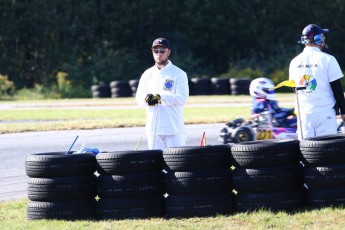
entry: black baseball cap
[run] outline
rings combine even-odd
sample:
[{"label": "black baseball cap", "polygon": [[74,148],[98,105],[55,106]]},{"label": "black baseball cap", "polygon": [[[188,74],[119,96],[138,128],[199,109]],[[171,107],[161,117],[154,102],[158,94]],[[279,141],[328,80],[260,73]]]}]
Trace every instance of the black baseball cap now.
[{"label": "black baseball cap", "polygon": [[314,24],[310,24],[308,25],[304,28],[302,32],[302,36],[307,36],[307,38],[309,38],[313,37],[317,34],[324,34],[329,32],[329,29],[323,29],[318,26]]},{"label": "black baseball cap", "polygon": [[166,48],[170,48],[169,47],[168,41],[164,38],[158,38],[154,40],[152,46],[152,48],[156,46],[162,46]]}]

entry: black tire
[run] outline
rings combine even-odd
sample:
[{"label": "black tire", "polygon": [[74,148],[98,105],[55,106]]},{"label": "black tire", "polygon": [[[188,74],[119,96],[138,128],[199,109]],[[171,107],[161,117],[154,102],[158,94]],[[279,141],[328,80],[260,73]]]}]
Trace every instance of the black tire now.
[{"label": "black tire", "polygon": [[116,81],[111,81],[109,85],[110,88],[124,88],[128,89],[127,88],[129,89],[130,87],[129,82],[124,80],[114,80]]},{"label": "black tire", "polygon": [[95,98],[105,98],[110,97],[111,94],[109,85],[104,84],[101,84],[97,85],[92,85],[91,88],[92,97]]},{"label": "black tire", "polygon": [[202,85],[211,85],[211,80],[208,78],[192,78],[191,81],[192,82],[195,84],[197,84],[201,86]]},{"label": "black tire", "polygon": [[66,154],[65,152],[53,152],[49,153],[40,153],[28,155],[25,162],[26,175],[30,177],[43,178],[55,177],[72,176],[76,176],[89,175],[95,173],[95,155],[91,153]]},{"label": "black tire", "polygon": [[254,210],[265,209],[273,211],[292,211],[304,207],[306,204],[306,194],[305,189],[301,188],[292,189],[281,191],[268,192],[252,193],[245,193],[243,194],[239,193],[235,196],[236,200],[236,205],[237,211],[241,212],[256,211]]},{"label": "black tire", "polygon": [[212,88],[205,88],[197,86],[193,89],[193,95],[210,95],[212,94],[211,89]]},{"label": "black tire", "polygon": [[89,199],[85,200],[79,200],[59,201],[45,202],[33,201],[29,201],[27,208],[27,216],[28,220],[46,219],[69,220],[91,220],[95,219],[96,215],[96,203],[95,199]]},{"label": "black tire", "polygon": [[231,91],[230,92],[230,87],[228,87],[217,85],[212,85],[212,95],[229,95]]},{"label": "black tire", "polygon": [[229,81],[230,85],[235,85],[249,87],[250,83],[251,83],[251,79],[247,78],[230,78]]},{"label": "black tire", "polygon": [[285,189],[289,189],[303,186],[303,179],[302,168],[300,164],[291,165],[272,167],[266,168],[252,169],[248,169],[236,167],[232,172],[234,188],[237,192],[242,193],[246,193],[265,192],[281,190]]},{"label": "black tire", "polygon": [[249,84],[247,85],[230,85],[230,87],[232,95],[249,95]]},{"label": "black tire", "polygon": [[130,219],[145,218],[162,217],[165,215],[164,202],[164,197],[152,196],[146,196],[142,197],[123,198],[115,199],[100,199],[97,203],[97,213],[98,219]]},{"label": "black tire", "polygon": [[229,78],[230,86],[231,95],[249,95],[249,87],[251,80],[247,78]]},{"label": "black tire", "polygon": [[308,189],[307,193],[308,205],[309,206],[313,208],[331,207],[344,206],[345,204],[345,187],[332,187],[328,188]]},{"label": "black tire", "polygon": [[132,96],[132,90],[128,82],[129,81],[113,81],[110,83],[111,91],[111,96],[112,98],[121,97],[128,97]]},{"label": "black tire", "polygon": [[139,84],[139,81],[141,80],[137,79],[131,79],[133,80],[129,80],[128,82],[130,86],[130,87],[134,87],[137,88]]},{"label": "black tire", "polygon": [[92,85],[91,87],[91,91],[93,92],[97,91],[98,92],[108,92],[110,91],[110,87],[108,85],[104,84],[99,84],[101,85]]},{"label": "black tire", "polygon": [[131,87],[132,92],[131,96],[135,97],[136,96],[137,88],[132,87],[132,89]]},{"label": "black tire", "polygon": [[137,79],[132,79],[134,80],[129,80],[128,82],[130,87],[132,91],[132,95],[134,98],[136,94],[138,89],[139,81],[141,80]]},{"label": "black tire", "polygon": [[28,183],[28,198],[32,201],[47,201],[68,200],[91,199],[96,197],[96,175],[88,175],[90,176],[67,177],[45,178],[29,178]]},{"label": "black tire", "polygon": [[100,175],[97,179],[97,193],[100,198],[116,198],[125,197],[144,196],[153,195],[162,196],[165,192],[164,177],[162,172],[153,172],[151,173],[125,174],[123,175]]},{"label": "black tire", "polygon": [[215,145],[213,146],[202,146],[200,147],[192,146],[169,148],[164,149],[163,155],[165,166],[166,171],[176,171],[181,172],[198,170],[217,169],[226,169],[231,166],[230,159],[230,145]]},{"label": "black tire", "polygon": [[300,148],[302,156],[302,161],[305,165],[310,166],[325,166],[331,164],[341,164],[345,163],[345,156],[344,152],[345,146],[345,134],[338,134],[336,135],[330,135],[317,137],[306,140],[302,140],[300,143]]},{"label": "black tire", "polygon": [[231,95],[249,95],[249,89],[242,89],[240,90],[231,90]]},{"label": "black tire", "polygon": [[216,169],[214,170],[210,170],[187,172],[168,172],[165,176],[166,192],[170,195],[206,194],[211,193],[227,191],[231,191],[232,187],[231,178],[231,171],[226,169]]},{"label": "black tire", "polygon": [[116,95],[120,95],[126,97],[127,95],[127,97],[131,96],[132,92],[133,91],[129,88],[112,88],[111,91],[112,95],[114,94]]},{"label": "black tire", "polygon": [[331,165],[316,167],[307,166],[303,167],[304,173],[305,182],[309,189],[318,188],[325,188],[330,187],[341,186],[345,187],[345,164],[333,164],[335,165]]},{"label": "black tire", "polygon": [[114,175],[125,174],[129,173],[152,172],[157,172],[163,170],[163,159],[161,150],[144,150],[140,151],[121,151],[105,153],[101,153],[97,154],[96,159],[96,169],[99,174]]},{"label": "black tire", "polygon": [[299,144],[298,140],[273,139],[271,140],[263,140],[247,142],[239,143],[232,145],[231,148],[232,163],[236,166],[240,166],[244,168],[258,168],[276,166],[282,165],[297,164],[299,161]]},{"label": "black tire", "polygon": [[212,94],[215,95],[226,95],[230,94],[230,86],[229,79],[225,78],[211,78],[212,85]]},{"label": "black tire", "polygon": [[111,93],[111,98],[119,98],[128,97],[132,97],[132,92],[130,95],[126,94],[113,93],[112,95]]},{"label": "black tire", "polygon": [[232,85],[230,86],[231,90],[231,91],[244,92],[249,92],[249,85]]},{"label": "black tire", "polygon": [[235,128],[231,133],[231,137],[234,143],[239,143],[247,141],[254,141],[254,133],[251,127],[243,126],[242,126]]},{"label": "black tire", "polygon": [[219,193],[215,193],[204,195],[170,195],[166,198],[165,203],[166,210],[167,216],[171,218],[178,217],[184,218],[195,217],[215,216],[219,214],[225,214],[223,215],[231,214],[234,210],[234,199],[233,194],[229,191],[230,192]]},{"label": "black tire", "polygon": [[194,82],[192,82],[189,78],[188,80],[189,94],[190,95],[195,95],[194,92]]},{"label": "black tire", "polygon": [[92,93],[92,97],[95,98],[108,98],[112,95],[111,94],[110,90],[106,92],[104,91],[93,91]]},{"label": "black tire", "polygon": [[229,79],[227,78],[220,78],[215,77],[211,78],[211,83],[214,85],[224,85],[229,86],[230,84]]},{"label": "black tire", "polygon": [[193,78],[190,80],[194,83],[193,86],[193,94],[196,95],[211,95],[212,93],[211,80],[208,78]]}]

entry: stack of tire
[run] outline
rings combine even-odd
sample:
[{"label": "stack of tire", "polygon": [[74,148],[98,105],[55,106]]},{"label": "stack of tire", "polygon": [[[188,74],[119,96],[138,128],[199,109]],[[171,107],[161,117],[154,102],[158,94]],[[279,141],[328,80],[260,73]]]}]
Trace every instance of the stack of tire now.
[{"label": "stack of tire", "polygon": [[192,86],[192,95],[211,95],[212,93],[212,88],[211,83],[212,85],[211,79],[207,78],[191,78]]},{"label": "stack of tire", "polygon": [[131,79],[133,80],[129,80],[129,82],[128,82],[132,92],[132,96],[133,96],[135,97],[139,83],[139,79]]},{"label": "stack of tire", "polygon": [[25,162],[26,173],[29,177],[28,184],[28,194],[29,202],[27,208],[27,217],[29,220],[40,219],[55,219],[76,220],[95,219],[96,215],[96,188],[95,163],[95,157],[93,153],[67,154],[60,152],[53,152],[51,153],[41,153],[28,155]]},{"label": "stack of tire", "polygon": [[128,97],[132,96],[132,89],[131,89],[128,81],[125,81],[118,80],[110,82],[109,87],[110,85],[111,97],[113,98],[124,97]]},{"label": "stack of tire", "polygon": [[308,206],[316,208],[345,205],[345,156],[344,152],[345,146],[345,134],[337,134],[335,135],[330,135],[311,138],[300,141],[300,147],[302,159],[301,159],[304,166],[304,177],[307,189],[307,196]]},{"label": "stack of tire", "polygon": [[214,146],[166,148],[163,152],[165,177],[166,194],[165,205],[167,216],[171,218],[180,217],[184,218],[193,217],[213,216],[219,214],[231,214],[234,210],[234,197],[232,192],[232,188],[230,164],[230,147],[227,145],[218,145]]},{"label": "stack of tire", "polygon": [[249,95],[249,86],[251,82],[251,79],[247,78],[231,78],[229,79],[231,91],[231,95]]},{"label": "stack of tire", "polygon": [[108,84],[102,84],[104,83],[97,85],[92,85],[91,88],[92,97],[95,98],[108,98],[112,95],[111,94],[110,88]]},{"label": "stack of tire", "polygon": [[263,208],[275,211],[291,211],[302,207],[306,204],[305,190],[303,183],[302,166],[299,162],[299,142],[296,140],[283,140],[273,139],[268,140],[244,142],[232,145],[231,150],[233,167],[233,182],[236,193],[236,205],[237,211],[242,212],[252,211]]},{"label": "stack of tire", "polygon": [[194,83],[190,80],[192,79],[188,79],[189,93],[189,95],[194,95]]},{"label": "stack of tire", "polygon": [[228,78],[217,78],[213,77],[215,78],[211,78],[212,86],[212,94],[215,95],[229,95],[231,93],[230,88],[230,82]]},{"label": "stack of tire", "polygon": [[97,178],[97,194],[99,198],[97,205],[97,213],[98,219],[123,219],[142,218],[161,217],[165,216],[164,201],[164,179],[162,169],[163,165],[162,150],[146,150],[144,151],[122,151],[103,153],[99,153],[96,157],[96,171],[100,174]]}]

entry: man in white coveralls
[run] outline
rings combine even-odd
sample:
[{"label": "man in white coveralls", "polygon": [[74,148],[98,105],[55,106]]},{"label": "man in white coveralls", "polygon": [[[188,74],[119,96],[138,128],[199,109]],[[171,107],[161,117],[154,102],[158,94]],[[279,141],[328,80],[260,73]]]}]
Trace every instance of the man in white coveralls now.
[{"label": "man in white coveralls", "polygon": [[164,38],[158,38],[153,41],[151,49],[155,63],[155,65],[145,71],[142,75],[140,79],[136,94],[136,100],[139,105],[147,106],[146,131],[149,149],[160,149],[162,150],[168,147],[174,147],[185,146],[186,140],[184,122],[184,106],[187,101],[189,94],[188,79],[186,73],[175,65],[168,59],[171,52],[168,41]]}]

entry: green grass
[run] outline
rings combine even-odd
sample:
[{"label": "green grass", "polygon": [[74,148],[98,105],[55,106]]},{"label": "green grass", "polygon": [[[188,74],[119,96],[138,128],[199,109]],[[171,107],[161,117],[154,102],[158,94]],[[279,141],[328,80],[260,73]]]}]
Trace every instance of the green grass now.
[{"label": "green grass", "polygon": [[[67,130],[84,129],[92,129],[126,127],[144,126],[146,117],[145,108],[138,108],[133,97],[128,98],[81,99],[41,100],[1,101],[1,105],[4,108],[0,114],[0,134],[7,133],[25,132],[34,131]],[[225,96],[190,96],[185,111],[185,124],[216,123],[223,123],[239,117],[249,118],[251,97],[243,95],[239,96],[223,95]],[[292,102],[294,98],[293,94],[278,94],[278,102]],[[226,103],[237,104],[237,107],[225,107]]]},{"label": "green grass", "polygon": [[[0,229],[45,229],[49,230],[54,229],[169,229],[263,229],[345,229],[345,207],[302,210],[291,213],[281,212],[275,213],[263,210],[247,213],[234,213],[233,215],[202,218],[174,219],[164,219],[160,218],[137,220],[82,221],[44,220],[28,221],[26,217],[26,207],[29,200],[0,202]],[[0,133],[68,129],[86,129],[137,126],[145,125],[145,109],[125,109],[120,106],[135,105],[134,98],[125,98],[123,99],[90,99],[56,100],[16,101],[1,101],[1,105],[10,105],[10,109],[4,109],[0,114],[0,121],[8,120],[13,121],[21,120],[25,123],[0,124]],[[231,107],[220,106],[224,103],[250,103],[250,96],[191,96],[188,105],[219,104],[219,107],[206,108],[202,107],[186,107],[185,112],[185,120],[186,124],[195,123],[204,123],[225,122],[235,118],[249,116],[249,106]],[[293,94],[282,94],[278,96],[278,102],[293,102]],[[39,120],[42,122],[29,122],[32,120]],[[58,120],[53,122],[48,120]]]},{"label": "green grass", "polygon": [[[3,121],[0,127],[0,133],[10,133],[36,131],[63,130],[88,129],[113,128],[124,127],[136,127],[145,125],[146,115],[144,109],[113,109],[91,110],[76,109],[76,110],[65,109],[53,110],[35,109],[37,110],[7,110],[2,112],[0,116],[0,121]],[[234,108],[228,107],[221,107],[217,108],[185,108],[185,124],[219,123],[223,123],[239,117],[249,117],[249,109],[246,107],[238,107]]]},{"label": "green grass", "polygon": [[[1,101],[2,105],[5,107],[0,114],[0,134],[7,133],[25,132],[34,131],[67,130],[84,129],[92,129],[126,127],[144,126],[146,118],[145,108],[137,107],[134,98],[118,98],[110,99],[76,99],[54,100],[13,101]],[[251,100],[249,96],[191,96],[185,109],[185,124],[218,123],[224,123],[239,117],[249,118],[250,108],[248,104]],[[280,95],[281,101],[291,101],[291,99],[285,95]],[[223,105],[227,103],[238,104],[238,107],[227,107]],[[246,105],[241,106],[244,102]],[[204,107],[208,105],[212,107]]]},{"label": "green grass", "polygon": [[331,208],[326,208],[310,210],[302,210],[290,213],[284,212],[272,212],[265,210],[261,210],[248,213],[235,213],[231,215],[225,216],[220,215],[215,217],[178,219],[165,219],[161,218],[143,219],[110,220],[106,221],[75,221],[53,220],[35,220],[28,221],[26,217],[26,208],[28,200],[22,201],[15,201],[0,203],[0,229],[46,229],[48,230],[61,229],[151,229],[215,229],[219,230],[226,229],[281,229],[345,229],[345,210],[343,207]]}]

